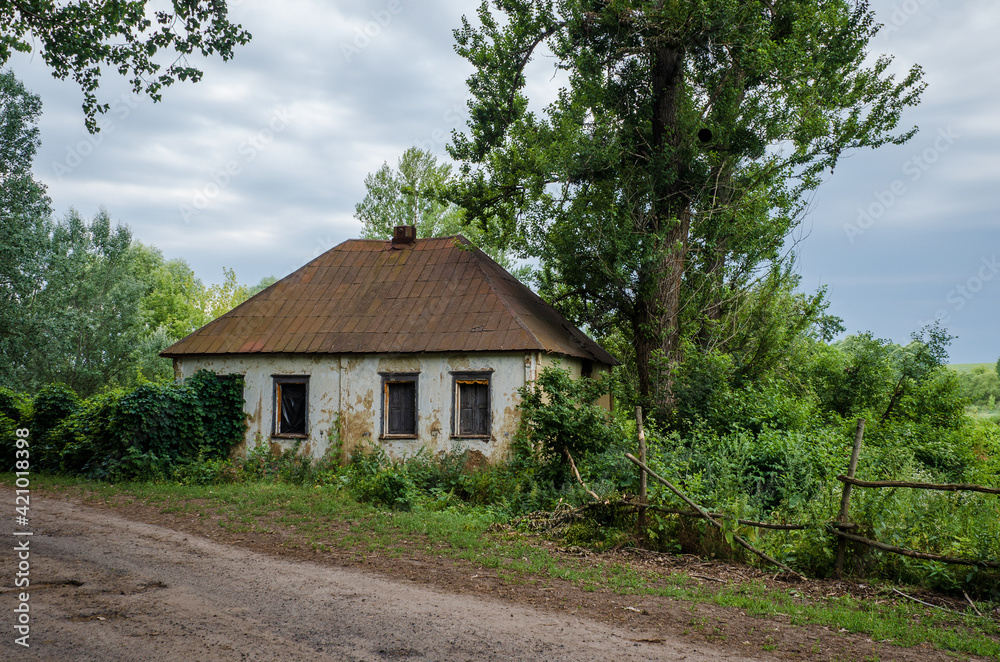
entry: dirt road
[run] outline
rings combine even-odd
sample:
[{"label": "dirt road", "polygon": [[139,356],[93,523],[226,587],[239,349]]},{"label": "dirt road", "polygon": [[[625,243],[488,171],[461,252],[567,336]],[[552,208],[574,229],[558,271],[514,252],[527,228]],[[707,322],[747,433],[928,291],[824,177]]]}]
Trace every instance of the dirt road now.
[{"label": "dirt road", "polygon": [[[87,661],[372,660],[748,660],[724,650],[665,638],[663,632],[630,631],[565,613],[550,612],[476,596],[448,594],[426,586],[303,561],[287,560],[217,543],[196,535],[125,519],[103,510],[31,495],[30,649],[14,644],[16,593],[12,586],[17,560],[10,544],[0,555],[4,589],[0,589],[4,638],[0,646],[0,659]],[[3,518],[0,535],[13,541],[13,518]]]}]

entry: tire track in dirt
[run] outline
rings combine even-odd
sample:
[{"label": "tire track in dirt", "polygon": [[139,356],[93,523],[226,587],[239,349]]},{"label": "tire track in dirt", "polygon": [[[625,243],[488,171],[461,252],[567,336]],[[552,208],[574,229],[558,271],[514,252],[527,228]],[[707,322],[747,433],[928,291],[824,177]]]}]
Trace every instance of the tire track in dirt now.
[{"label": "tire track in dirt", "polygon": [[[484,597],[450,594],[428,586],[304,561],[283,559],[215,542],[195,535],[119,517],[110,512],[32,494],[31,648],[14,645],[12,633],[0,645],[0,658],[24,660],[124,661],[169,660],[227,661],[232,660],[638,660],[751,660],[710,646],[664,638],[664,634],[628,630],[569,614],[542,610]],[[0,563],[6,577],[13,577],[16,554],[8,552]],[[1,602],[12,605],[15,591],[5,579]],[[0,533],[12,541],[12,518],[4,518]],[[9,620],[3,631],[11,632],[12,612],[2,609]]]}]

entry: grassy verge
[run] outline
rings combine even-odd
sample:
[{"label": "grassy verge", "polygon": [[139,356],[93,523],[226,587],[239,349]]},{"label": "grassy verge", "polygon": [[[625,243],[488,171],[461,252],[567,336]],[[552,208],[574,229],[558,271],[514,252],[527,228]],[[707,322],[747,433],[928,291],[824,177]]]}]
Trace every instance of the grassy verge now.
[{"label": "grassy verge", "polygon": [[[272,483],[202,486],[138,483],[112,485],[65,478],[32,475],[32,488],[50,492],[69,492],[91,502],[131,498],[181,516],[217,519],[220,528],[232,534],[266,532],[276,527],[293,532],[286,545],[345,551],[361,557],[371,554],[392,557],[413,554],[415,549],[429,555],[468,561],[495,570],[506,583],[541,585],[559,578],[588,591],[604,590],[623,595],[649,595],[696,603],[709,603],[764,617],[788,617],[792,625],[818,624],[840,632],[865,633],[874,641],[906,646],[931,645],[940,649],[1000,660],[1000,629],[994,621],[971,613],[953,614],[909,602],[858,600],[850,597],[808,598],[794,589],[778,591],[759,582],[731,582],[713,591],[685,575],[659,571],[601,558],[576,559],[548,550],[531,536],[491,529],[500,517],[487,509],[450,506],[442,510],[419,509],[409,512],[386,512],[357,502],[336,489]],[[12,484],[12,476],[5,475],[4,484]],[[336,525],[337,535],[329,534]]]}]

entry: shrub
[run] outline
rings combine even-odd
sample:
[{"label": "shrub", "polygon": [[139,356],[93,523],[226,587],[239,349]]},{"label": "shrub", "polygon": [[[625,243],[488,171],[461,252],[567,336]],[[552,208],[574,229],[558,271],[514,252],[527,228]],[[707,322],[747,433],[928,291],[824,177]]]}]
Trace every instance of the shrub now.
[{"label": "shrub", "polygon": [[243,482],[245,478],[240,463],[226,458],[207,458],[200,456],[195,461],[176,467],[173,472],[172,479],[183,485],[199,485],[230,484]]},{"label": "shrub", "polygon": [[218,375],[206,370],[201,370],[187,380],[183,386],[192,391],[201,408],[204,437],[204,448],[209,457],[222,457],[235,445],[239,444],[246,436],[246,416],[243,411],[244,401],[244,380],[242,375]]},{"label": "shrub", "polygon": [[82,402],[67,388],[60,385],[45,387],[35,399],[33,425],[44,431],[44,468],[101,479],[149,479],[169,477],[178,466],[202,460],[222,459],[244,434],[246,416],[243,410],[242,380],[235,378],[219,378],[209,371],[200,371],[184,384],[145,383],[129,391],[114,391],[94,396]]},{"label": "shrub", "polygon": [[369,450],[360,450],[352,455],[351,470],[347,478],[347,489],[357,501],[376,504],[399,510],[408,510],[412,508],[416,488],[411,478],[407,474],[403,463],[391,461],[380,446]]},{"label": "shrub", "polygon": [[64,420],[78,411],[81,405],[80,399],[72,389],[64,384],[56,383],[44,386],[40,389],[33,400],[30,427],[33,440],[32,465],[37,470],[57,470],[59,465],[59,455],[61,448],[51,437],[49,432],[55,428]]},{"label": "shrub", "polygon": [[3,416],[17,423],[27,420],[29,412],[28,409],[28,400],[23,395],[5,387],[0,387],[0,416]]},{"label": "shrub", "polygon": [[173,465],[183,458],[190,460],[201,455],[212,457],[204,432],[204,411],[193,389],[162,383],[146,383],[124,395],[120,400],[113,419],[113,430],[118,442],[118,465],[114,468],[112,478],[118,480],[140,478],[164,478],[168,476]]},{"label": "shrub", "polygon": [[568,461],[565,455],[567,451],[578,458],[590,451],[607,447],[614,438],[614,432],[609,426],[609,412],[594,403],[608,391],[609,385],[605,379],[572,379],[566,369],[546,367],[534,382],[520,389],[521,399],[521,419],[514,443],[515,451],[523,456],[533,456],[541,468],[560,486],[567,478]]},{"label": "shrub", "polygon": [[15,459],[16,442],[17,438],[15,432],[19,427],[23,427],[30,417],[30,408],[28,400],[22,395],[5,387],[0,387],[0,471],[12,470]]},{"label": "shrub", "polygon": [[229,468],[222,472],[221,478],[228,482],[278,481],[293,484],[302,484],[331,485],[336,483],[341,470],[339,466],[339,443],[335,428],[330,434],[330,443],[327,453],[318,460],[301,454],[301,441],[297,441],[291,448],[282,450],[278,445],[272,445],[258,435],[246,458],[234,458],[231,462],[234,475],[230,481]]},{"label": "shrub", "polygon": [[62,421],[51,434],[53,444],[59,448],[59,470],[64,473],[105,480],[117,464],[122,452],[120,440],[116,434],[114,420],[123,392],[111,391],[93,396],[83,401],[79,410]]}]

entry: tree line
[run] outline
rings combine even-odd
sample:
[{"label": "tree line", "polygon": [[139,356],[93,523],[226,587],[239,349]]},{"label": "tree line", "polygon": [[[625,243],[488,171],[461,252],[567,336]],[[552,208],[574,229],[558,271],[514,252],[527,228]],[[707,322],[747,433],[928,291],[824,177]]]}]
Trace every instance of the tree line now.
[{"label": "tree line", "polygon": [[47,383],[62,382],[84,397],[106,388],[172,377],[170,362],[157,356],[160,350],[225,312],[275,280],[269,277],[254,286],[240,285],[232,269],[225,269],[222,284],[206,286],[182,258],[166,259],[158,248],[136,241],[127,226],[114,223],[104,208],[89,220],[73,209],[55,219],[43,184],[34,178],[30,168],[40,142],[37,124],[42,101],[24,87],[11,72],[0,72],[0,176],[3,182],[0,192],[0,339],[0,385],[19,391],[35,391]]}]

